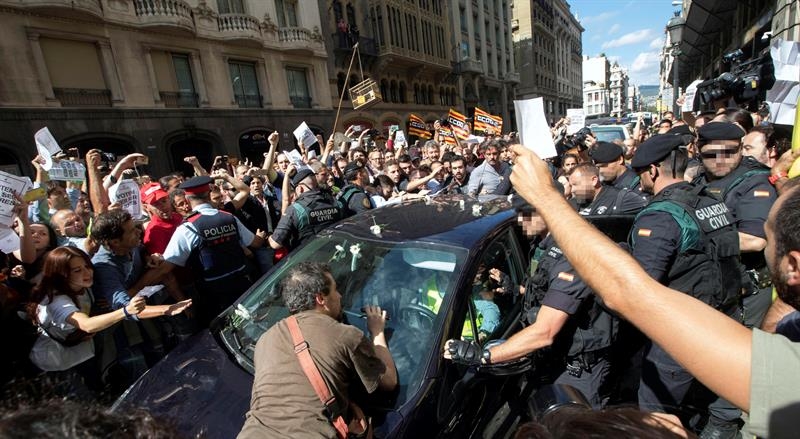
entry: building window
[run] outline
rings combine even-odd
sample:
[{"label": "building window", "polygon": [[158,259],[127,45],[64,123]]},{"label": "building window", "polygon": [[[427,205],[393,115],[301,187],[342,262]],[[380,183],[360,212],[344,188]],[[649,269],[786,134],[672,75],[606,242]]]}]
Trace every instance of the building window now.
[{"label": "building window", "polygon": [[277,18],[279,27],[283,28],[286,27],[298,27],[297,12],[297,5],[296,0],[275,0]]},{"label": "building window", "polygon": [[406,96],[407,92],[406,90],[406,86],[404,82],[400,82],[399,87],[399,103],[404,104],[406,103]]},{"label": "building window", "polygon": [[235,100],[240,108],[259,108],[262,106],[261,101],[261,96],[259,90],[255,63],[251,63],[232,61],[229,64],[229,68]]},{"label": "building window", "polygon": [[217,0],[218,9],[220,14],[245,14],[244,0]]},{"label": "building window", "polygon": [[[197,96],[194,85],[189,57],[181,54],[172,54],[172,60],[174,68],[178,91],[175,97],[174,105],[171,103],[169,98],[165,99],[165,106],[172,107],[197,107]],[[162,93],[162,100],[164,97],[164,93]]]},{"label": "building window", "polygon": [[307,80],[307,74],[306,70],[301,68],[287,67],[286,71],[288,88],[290,100],[292,104],[295,108],[311,108],[311,100]]}]

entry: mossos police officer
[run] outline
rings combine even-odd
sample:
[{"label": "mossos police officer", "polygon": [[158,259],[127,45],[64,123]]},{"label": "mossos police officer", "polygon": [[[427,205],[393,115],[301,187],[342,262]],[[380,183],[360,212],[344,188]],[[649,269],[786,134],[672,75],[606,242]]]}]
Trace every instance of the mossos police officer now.
[{"label": "mossos police officer", "polygon": [[210,192],[212,180],[209,176],[199,176],[188,180],[178,187],[184,190],[193,211],[177,229],[171,238],[164,253],[164,262],[154,269],[145,274],[144,285],[156,284],[162,276],[169,272],[176,266],[192,268],[196,278],[199,278],[195,284],[197,295],[193,298],[198,321],[202,325],[207,325],[211,320],[239,297],[252,283],[247,271],[246,258],[242,247],[258,247],[263,245],[266,233],[260,230],[254,235],[233,215],[213,208],[210,204]]},{"label": "mossos police officer", "polygon": [[295,248],[330,225],[343,218],[343,210],[339,203],[330,192],[319,189],[315,174],[311,169],[305,168],[296,172],[291,181],[297,198],[288,208],[286,212],[281,218],[273,233],[269,238],[269,245],[274,249],[285,247],[291,249]]},{"label": "mossos police officer", "polygon": [[743,300],[742,321],[749,327],[758,327],[771,303],[772,284],[763,251],[767,243],[764,228],[768,213],[777,198],[777,193],[769,181],[770,169],[753,158],[742,156],[742,137],[746,134],[739,125],[725,122],[711,122],[702,126],[698,131],[699,140],[698,144],[704,170],[693,182],[705,186],[709,193],[724,201],[733,216],[739,236],[741,259],[748,271],[749,280]]},{"label": "mossos police officer", "polygon": [[482,350],[477,344],[463,340],[449,340],[445,346],[445,357],[457,362],[490,364],[514,360],[535,351],[550,348],[548,352],[538,357],[537,367],[557,384],[569,384],[581,391],[595,408],[601,408],[604,403],[602,392],[610,372],[609,349],[616,335],[617,319],[604,309],[565,257],[555,240],[549,236],[544,222],[524,199],[514,196],[514,204],[518,213],[518,221],[527,237],[532,239],[543,238],[535,252],[536,266],[534,274],[526,279],[524,285],[524,323],[528,326],[503,343]]},{"label": "mossos police officer", "polygon": [[369,195],[364,189],[369,183],[369,175],[365,166],[360,160],[354,160],[346,165],[343,171],[344,177],[347,183],[341,190],[338,195],[338,199],[342,205],[344,217],[349,217],[359,213],[373,208],[374,206]]},{"label": "mossos police officer", "polygon": [[[641,178],[642,190],[655,195],[648,205],[637,215],[629,239],[632,253],[648,274],[666,286],[690,295],[731,316],[737,314],[743,269],[738,260],[739,242],[732,214],[726,204],[706,193],[704,188],[685,182],[683,177],[688,163],[688,156],[682,136],[671,134],[653,136],[638,147],[631,164]],[[645,348],[639,392],[639,404],[644,409],[663,412],[682,403],[694,379],[691,375],[658,345],[648,342]],[[735,421],[741,414],[727,402],[719,399],[709,407],[711,418],[707,434],[713,429],[738,431]]]}]

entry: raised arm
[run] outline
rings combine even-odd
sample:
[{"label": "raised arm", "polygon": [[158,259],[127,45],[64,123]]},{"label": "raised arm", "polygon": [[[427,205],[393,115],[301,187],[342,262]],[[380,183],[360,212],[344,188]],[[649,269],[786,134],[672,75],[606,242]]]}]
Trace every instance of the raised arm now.
[{"label": "raised arm", "polygon": [[607,306],[631,322],[653,341],[661,346],[693,375],[717,394],[727,399],[745,411],[749,410],[752,335],[750,331],[732,319],[694,298],[666,287],[651,278],[630,255],[578,215],[555,188],[546,163],[532,152],[519,144],[511,148],[517,155],[511,179],[517,192],[535,207],[545,221],[561,249],[583,279],[604,301]]}]

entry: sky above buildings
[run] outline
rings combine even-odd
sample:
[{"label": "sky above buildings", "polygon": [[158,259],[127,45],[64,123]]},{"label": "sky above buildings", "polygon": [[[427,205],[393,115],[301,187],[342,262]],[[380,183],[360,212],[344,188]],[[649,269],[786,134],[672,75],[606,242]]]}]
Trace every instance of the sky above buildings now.
[{"label": "sky above buildings", "polygon": [[664,31],[666,24],[678,7],[673,7],[670,0],[568,0],[572,11],[578,18],[585,30],[583,34],[583,55],[596,56],[603,53],[612,61],[617,61],[628,70],[630,82],[637,85],[656,85],[659,81],[659,54],[664,42]]}]

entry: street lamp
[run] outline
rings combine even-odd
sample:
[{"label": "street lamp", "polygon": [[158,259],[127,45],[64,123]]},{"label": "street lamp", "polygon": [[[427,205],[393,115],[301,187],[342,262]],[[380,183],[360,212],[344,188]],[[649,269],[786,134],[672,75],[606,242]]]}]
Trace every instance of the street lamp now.
[{"label": "street lamp", "polygon": [[681,16],[679,11],[676,11],[674,15],[667,24],[667,30],[669,33],[671,44],[671,55],[673,58],[673,112],[676,117],[680,114],[677,102],[678,96],[679,66],[678,57],[681,53],[679,47],[682,39],[682,35],[685,23],[685,19]]}]

